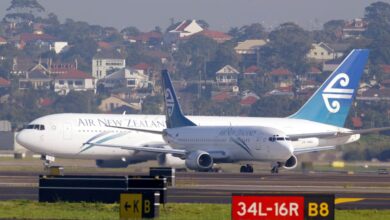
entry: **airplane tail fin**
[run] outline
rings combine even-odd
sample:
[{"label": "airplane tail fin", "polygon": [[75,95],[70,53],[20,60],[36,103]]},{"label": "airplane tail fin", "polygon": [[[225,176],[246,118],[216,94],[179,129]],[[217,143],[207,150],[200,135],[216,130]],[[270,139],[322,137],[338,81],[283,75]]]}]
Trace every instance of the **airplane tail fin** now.
[{"label": "airplane tail fin", "polygon": [[167,128],[171,128],[187,126],[195,126],[197,125],[187,118],[183,114],[177,98],[176,95],[175,91],[172,84],[170,76],[167,70],[162,70],[162,82],[165,95],[164,100],[165,108],[166,122]]},{"label": "airplane tail fin", "polygon": [[304,119],[340,127],[344,126],[345,122],[359,86],[359,82],[364,70],[364,68],[368,59],[369,51],[368,49],[353,49],[350,53],[344,60],[313,95],[296,113],[290,116],[289,118]]}]

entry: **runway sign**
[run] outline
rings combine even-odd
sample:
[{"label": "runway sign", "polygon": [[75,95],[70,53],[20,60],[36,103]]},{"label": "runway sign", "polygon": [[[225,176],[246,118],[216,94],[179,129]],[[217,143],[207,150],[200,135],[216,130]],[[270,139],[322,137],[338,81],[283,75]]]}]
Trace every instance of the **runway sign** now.
[{"label": "runway sign", "polygon": [[158,217],[159,213],[159,207],[158,198],[156,198],[156,193],[146,192],[141,193],[124,193],[120,194],[120,219],[123,220],[137,219],[152,218]]},{"label": "runway sign", "polygon": [[293,194],[232,194],[232,220],[300,220],[334,220],[334,195],[328,194],[303,194],[299,195]]}]

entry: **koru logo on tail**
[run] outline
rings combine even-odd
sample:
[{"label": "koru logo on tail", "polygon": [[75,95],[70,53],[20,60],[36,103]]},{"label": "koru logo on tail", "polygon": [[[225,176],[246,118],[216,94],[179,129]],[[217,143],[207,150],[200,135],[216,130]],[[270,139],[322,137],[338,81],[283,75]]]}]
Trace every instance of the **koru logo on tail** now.
[{"label": "koru logo on tail", "polygon": [[333,78],[323,91],[323,92],[322,96],[325,104],[329,112],[333,113],[337,113],[340,109],[341,106],[339,101],[336,99],[351,99],[353,95],[354,91],[354,89],[339,88],[334,88],[335,85],[338,81],[341,87],[347,87],[349,84],[349,80],[350,82],[349,76],[345,73],[340,73]]},{"label": "koru logo on tail", "polygon": [[170,89],[166,89],[165,95],[166,105],[166,110],[169,116],[172,116],[174,105],[174,101],[172,93]]}]

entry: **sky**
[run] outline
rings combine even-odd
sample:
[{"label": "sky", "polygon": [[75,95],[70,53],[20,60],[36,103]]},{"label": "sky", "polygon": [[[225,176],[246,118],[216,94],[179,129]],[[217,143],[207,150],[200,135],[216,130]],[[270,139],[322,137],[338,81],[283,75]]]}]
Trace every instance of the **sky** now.
[{"label": "sky", "polygon": [[[96,24],[104,26],[111,26],[120,30],[129,26],[134,26],[143,31],[153,30],[155,26],[159,26],[164,29],[169,26],[172,19],[176,22],[186,19],[203,19],[209,23],[210,29],[223,31],[227,31],[232,27],[238,27],[257,22],[261,23],[268,28],[272,28],[282,23],[289,21],[294,22],[307,29],[317,29],[321,28],[323,23],[333,19],[350,19],[364,16],[364,8],[377,0],[38,0],[39,3],[44,6],[47,12],[52,12],[56,14],[62,22],[67,18],[71,18],[77,21],[85,21],[91,24]],[[6,13],[6,8],[10,6],[10,0],[0,0],[0,16],[3,17]],[[382,0],[382,1],[390,3],[390,0]]]}]

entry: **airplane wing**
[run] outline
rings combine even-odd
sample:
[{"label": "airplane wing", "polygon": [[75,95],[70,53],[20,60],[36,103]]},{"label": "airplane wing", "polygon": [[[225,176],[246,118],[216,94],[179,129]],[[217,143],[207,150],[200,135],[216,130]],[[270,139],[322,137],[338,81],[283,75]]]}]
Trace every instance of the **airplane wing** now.
[{"label": "airplane wing", "polygon": [[390,127],[383,127],[379,128],[375,128],[356,130],[337,131],[327,132],[312,133],[298,134],[289,134],[288,136],[293,140],[307,138],[311,138],[315,137],[320,138],[327,138],[338,137],[347,136],[355,134],[360,134],[377,133],[383,131],[385,131],[390,130]]},{"label": "airplane wing", "polygon": [[109,147],[114,148],[118,148],[128,150],[132,150],[149,152],[158,153],[169,153],[179,155],[186,155],[187,153],[187,151],[186,150],[176,149],[171,149],[156,147],[152,147],[147,145],[143,146],[125,146],[108,144],[101,143],[103,144],[97,143],[84,143],[86,144],[94,146]]},{"label": "airplane wing", "polygon": [[294,149],[294,155],[297,155],[307,153],[322,151],[328,150],[332,150],[336,148],[335,146],[324,146],[322,147],[298,147]]}]

